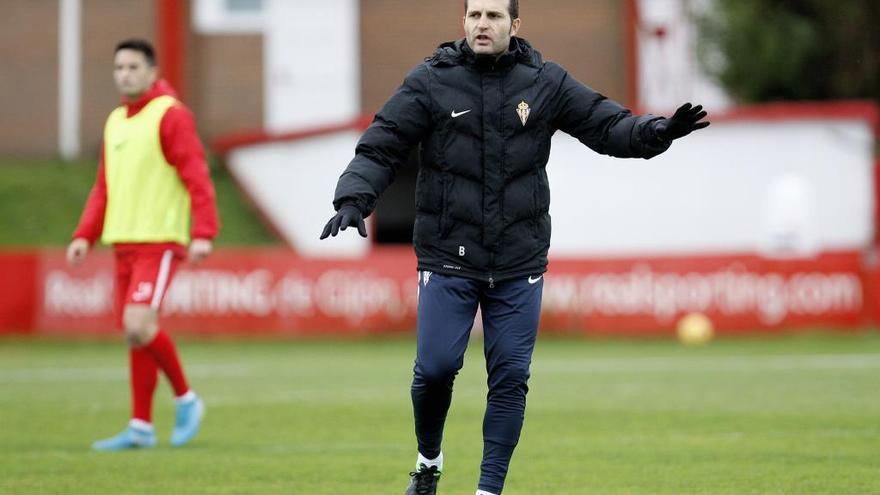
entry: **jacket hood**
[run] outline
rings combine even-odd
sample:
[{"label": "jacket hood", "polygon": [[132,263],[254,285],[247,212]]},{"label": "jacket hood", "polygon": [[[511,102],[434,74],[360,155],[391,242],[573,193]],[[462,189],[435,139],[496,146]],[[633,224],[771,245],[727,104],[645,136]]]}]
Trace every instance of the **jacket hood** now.
[{"label": "jacket hood", "polygon": [[162,79],[158,79],[141,97],[133,101],[125,97],[122,98],[122,104],[126,106],[128,111],[128,116],[130,117],[136,114],[151,101],[156,98],[162,96],[170,96],[176,99],[179,98],[176,92],[166,80]]},{"label": "jacket hood", "polygon": [[525,39],[517,37],[512,37],[508,51],[496,59],[495,57],[487,55],[477,55],[472,51],[465,38],[440,44],[433,55],[425,60],[433,65],[470,65],[478,68],[491,66],[500,67],[511,66],[515,63],[522,63],[534,67],[540,67],[543,63],[542,55]]}]

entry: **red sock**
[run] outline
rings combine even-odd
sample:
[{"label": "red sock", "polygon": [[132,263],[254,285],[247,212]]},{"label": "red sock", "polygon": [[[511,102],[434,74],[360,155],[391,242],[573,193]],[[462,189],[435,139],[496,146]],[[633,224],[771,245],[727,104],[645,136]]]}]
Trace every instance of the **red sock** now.
[{"label": "red sock", "polygon": [[158,378],[158,365],[150,352],[143,348],[130,348],[130,380],[132,396],[133,419],[138,419],[150,423],[152,401]]},{"label": "red sock", "polygon": [[189,389],[175,346],[171,338],[167,333],[160,329],[153,341],[145,347],[151,354],[169,380],[174,390],[175,396],[179,397],[189,391]]}]

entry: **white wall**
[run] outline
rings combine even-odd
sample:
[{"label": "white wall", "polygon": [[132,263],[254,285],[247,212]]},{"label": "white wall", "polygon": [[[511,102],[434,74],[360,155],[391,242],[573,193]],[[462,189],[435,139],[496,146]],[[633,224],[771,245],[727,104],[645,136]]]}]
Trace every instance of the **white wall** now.
[{"label": "white wall", "polygon": [[[353,130],[332,135],[305,140],[250,146],[237,149],[230,154],[227,161],[230,169],[238,181],[249,193],[263,212],[281,232],[288,244],[304,256],[361,256],[369,250],[370,242],[350,229],[330,241],[318,241],[326,221],[335,213],[332,203],[336,183],[340,175],[352,157],[359,134]],[[371,218],[367,218],[369,232]]]},{"label": "white wall", "polygon": [[[674,144],[668,152],[651,160],[621,160],[598,155],[563,133],[555,135],[549,168],[553,225],[552,254],[559,256],[599,256],[761,252],[777,256],[802,255],[825,249],[864,247],[871,238],[873,219],[873,134],[867,122],[810,120],[756,121],[721,121]],[[331,202],[337,178],[351,158],[359,133],[345,132],[330,136],[288,143],[259,145],[239,149],[230,156],[229,165],[293,246],[304,254],[316,256],[360,255],[369,245],[352,231],[331,242],[318,242],[318,235],[332,212]]]},{"label": "white wall", "polygon": [[265,129],[271,132],[279,132],[316,127],[356,118],[360,112],[359,0],[292,1],[288,0],[266,0],[264,43]]},{"label": "white wall", "polygon": [[777,122],[720,122],[675,143],[669,151],[651,160],[619,160],[592,153],[575,140],[562,134],[555,136],[549,171],[552,191],[551,206],[554,227],[551,254],[565,255],[672,254],[687,252],[763,252],[767,254],[806,254],[817,249],[864,247],[871,237],[873,202],[873,136],[867,123],[817,121]]},{"label": "white wall", "polygon": [[711,8],[711,2],[706,0],[638,0],[640,23],[637,27],[639,109],[660,114],[669,113],[683,103],[688,101],[701,104],[718,112],[730,106],[730,99],[722,88],[705,73],[697,58],[697,31],[690,15],[694,12],[705,12]]}]

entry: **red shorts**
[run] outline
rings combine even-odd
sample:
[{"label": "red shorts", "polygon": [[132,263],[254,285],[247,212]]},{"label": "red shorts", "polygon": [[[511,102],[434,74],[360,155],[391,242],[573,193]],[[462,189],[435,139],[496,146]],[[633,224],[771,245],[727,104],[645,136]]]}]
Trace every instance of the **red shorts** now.
[{"label": "red shorts", "polygon": [[128,304],[146,304],[158,311],[173,277],[179,264],[185,257],[185,247],[175,243],[151,243],[147,244],[114,244],[115,264],[115,302],[114,307],[117,323],[121,329],[123,308]]}]

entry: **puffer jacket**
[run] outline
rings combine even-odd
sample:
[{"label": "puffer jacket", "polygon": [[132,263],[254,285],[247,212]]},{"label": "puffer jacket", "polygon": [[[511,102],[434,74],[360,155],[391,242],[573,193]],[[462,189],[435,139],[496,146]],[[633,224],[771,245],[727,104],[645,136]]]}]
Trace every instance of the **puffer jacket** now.
[{"label": "puffer jacket", "polygon": [[356,154],[338,181],[333,205],[337,208],[353,203],[366,216],[372,212],[380,195],[388,187],[414,147],[420,146],[420,160],[416,191],[416,214],[413,238],[419,269],[482,280],[491,283],[545,272],[551,235],[550,194],[546,167],[550,154],[551,138],[558,129],[571,135],[598,153],[619,157],[650,158],[666,150],[671,144],[658,138],[653,127],[659,116],[637,116],[571,77],[561,66],[547,61],[522,38],[512,38],[509,51],[499,58],[476,56],[464,40],[442,44],[431,57],[411,71],[359,140]]}]

